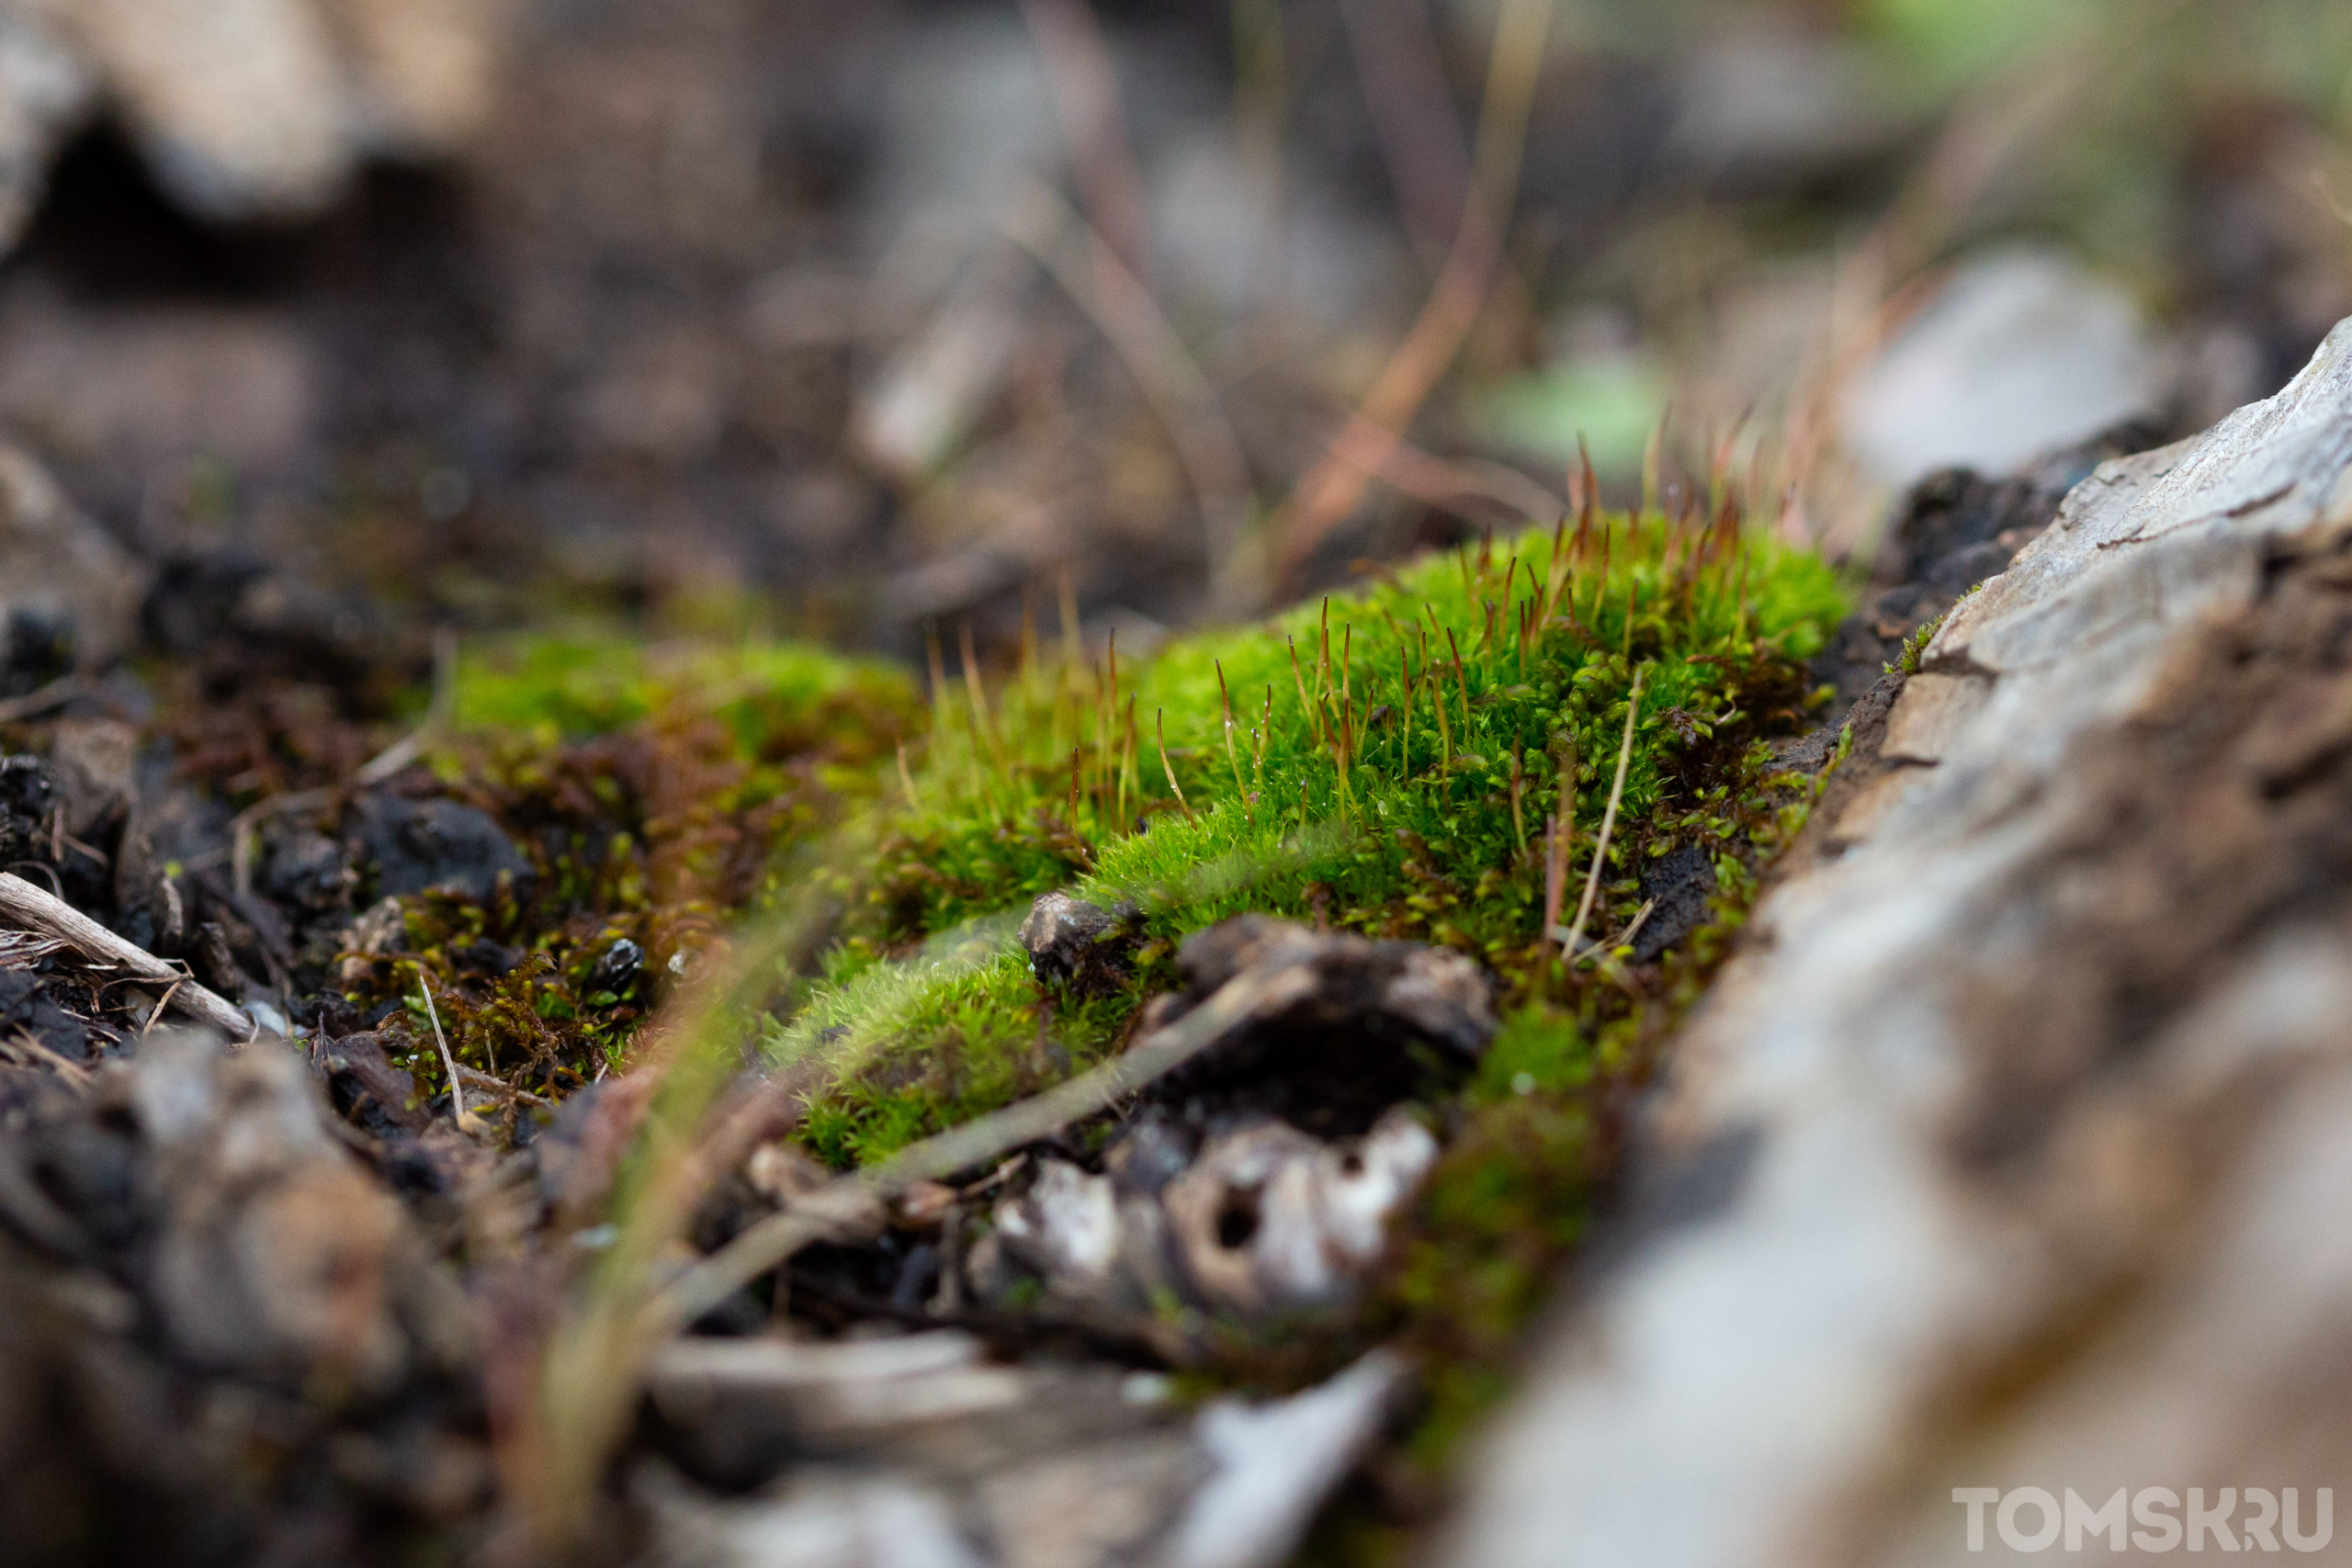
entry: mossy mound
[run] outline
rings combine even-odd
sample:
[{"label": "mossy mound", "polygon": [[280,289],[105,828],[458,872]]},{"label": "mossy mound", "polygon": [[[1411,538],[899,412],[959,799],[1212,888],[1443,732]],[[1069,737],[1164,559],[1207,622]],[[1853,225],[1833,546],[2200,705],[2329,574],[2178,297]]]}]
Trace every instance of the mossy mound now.
[{"label": "mossy mound", "polygon": [[[1235,913],[1263,911],[1464,951],[1503,977],[1506,1005],[1525,1014],[1502,1086],[1574,1077],[1572,1039],[1606,1053],[1628,1002],[1621,960],[1569,971],[1544,931],[1547,897],[1573,910],[1612,791],[1622,795],[1586,936],[1623,931],[1641,908],[1643,866],[1679,845],[1700,846],[1734,904],[1761,846],[1783,830],[1767,740],[1804,728],[1804,664],[1845,607],[1835,577],[1816,560],[1737,532],[1727,514],[1713,526],[1618,518],[1426,559],[1353,595],[1302,606],[1265,626],[1182,639],[1148,662],[1043,658],[1031,638],[1018,671],[997,690],[935,672],[933,724],[854,900],[825,987],[771,1042],[780,1057],[821,1050],[842,1069],[840,1087],[811,1117],[811,1145],[832,1163],[874,1159],[1113,1050],[1174,941]],[[1036,986],[1011,930],[1035,896],[1053,888],[1136,908],[1146,940],[1136,982],[1123,996],[1076,1005]],[[1567,817],[1566,879],[1548,856],[1547,819]],[[1622,787],[1615,770],[1636,678],[1642,685]]]}]

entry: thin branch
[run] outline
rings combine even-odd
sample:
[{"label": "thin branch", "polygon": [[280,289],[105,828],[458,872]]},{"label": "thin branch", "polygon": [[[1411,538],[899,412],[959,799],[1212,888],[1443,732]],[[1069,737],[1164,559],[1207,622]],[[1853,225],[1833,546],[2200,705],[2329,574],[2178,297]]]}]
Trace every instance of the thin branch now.
[{"label": "thin branch", "polygon": [[1360,423],[1351,423],[1334,439],[1330,451],[1335,457],[1430,506],[1469,518],[1466,503],[1480,503],[1498,510],[1514,521],[1556,522],[1566,513],[1566,502],[1544,486],[1503,464],[1475,458],[1457,463],[1436,456],[1396,435],[1385,438]]},{"label": "thin branch", "polygon": [[544,1109],[554,1109],[554,1101],[509,1083],[504,1080],[460,1063],[456,1065],[458,1078],[485,1094],[504,1100],[517,1100]]},{"label": "thin branch", "polygon": [[236,1042],[247,1041],[256,1032],[254,1021],[240,1010],[159,958],[112,932],[54,896],[9,873],[0,872],[0,923],[70,948],[88,967],[119,971],[140,983],[166,988],[165,1001],[176,1004],[180,1011]]},{"label": "thin branch", "polygon": [[[1238,558],[1256,497],[1247,457],[1208,378],[1168,321],[1144,282],[1112,255],[1106,242],[1049,188],[1037,183],[1013,209],[1003,228],[1010,238],[1032,254],[1095,325],[1134,377],[1168,434],[1202,515],[1204,540],[1222,596],[1239,592],[1246,564]],[[1086,235],[1094,263],[1082,266],[1063,237],[1073,232]]]},{"label": "thin branch", "polygon": [[1443,266],[1450,241],[1449,227],[1458,217],[1470,179],[1470,160],[1441,62],[1443,57],[1422,0],[1342,0],[1340,9],[1378,141],[1396,189],[1398,209],[1413,247],[1432,272]]},{"label": "thin branch", "polygon": [[1080,0],[1020,0],[1021,9],[1045,62],[1048,84],[1070,151],[1077,181],[1095,229],[1104,239],[1109,258],[1135,278],[1148,280],[1151,275],[1148,209],[1125,129],[1114,62],[1091,9]]},{"label": "thin branch", "polygon": [[40,716],[71,702],[95,689],[94,683],[83,676],[76,674],[62,677],[22,696],[0,702],[0,723],[14,723]]}]

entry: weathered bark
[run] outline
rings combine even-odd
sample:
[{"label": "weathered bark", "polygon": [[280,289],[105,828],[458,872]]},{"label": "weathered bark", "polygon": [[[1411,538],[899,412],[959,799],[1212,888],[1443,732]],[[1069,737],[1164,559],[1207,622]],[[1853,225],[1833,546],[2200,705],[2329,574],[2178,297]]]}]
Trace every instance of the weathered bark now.
[{"label": "weathered bark", "polygon": [[1494,1436],[1442,1560],[1487,1568],[1976,1561],[2009,1551],[1988,1512],[1976,1554],[1954,1487],[2074,1489],[2095,1508],[2119,1488],[2300,1488],[2309,1532],[2315,1488],[2352,1483],[2352,323],[2344,324],[2290,387],[2187,443],[2105,465],[2070,495],[2057,524],[1949,618],[1912,681],[1828,793],[1805,845],[1682,1041],[1639,1160],[1635,1213],[1551,1337],[1522,1400]]}]

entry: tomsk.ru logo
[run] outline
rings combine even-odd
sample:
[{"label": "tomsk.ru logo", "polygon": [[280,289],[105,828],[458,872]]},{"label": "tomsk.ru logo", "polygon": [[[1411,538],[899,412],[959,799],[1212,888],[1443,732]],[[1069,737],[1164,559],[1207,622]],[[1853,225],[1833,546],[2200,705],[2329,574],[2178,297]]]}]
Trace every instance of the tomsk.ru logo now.
[{"label": "tomsk.ru logo", "polygon": [[2277,1551],[2315,1552],[2329,1544],[2333,1532],[2333,1489],[2317,1489],[2311,1532],[2302,1532],[2298,1489],[2219,1488],[2210,1501],[2204,1488],[2189,1488],[2184,1497],[2168,1487],[2119,1488],[2096,1506],[2067,1487],[2062,1501],[2046,1489],[2030,1486],[2004,1490],[1989,1487],[1954,1488],[1951,1500],[1966,1506],[1966,1547],[1972,1552],[1985,1549],[1985,1516],[1989,1506],[2000,1541],[2014,1551],[2034,1554],[2063,1542],[2063,1551],[2075,1553],[2102,1540],[2109,1552],[2124,1551],[2127,1543],[2143,1552],[2198,1551]]}]

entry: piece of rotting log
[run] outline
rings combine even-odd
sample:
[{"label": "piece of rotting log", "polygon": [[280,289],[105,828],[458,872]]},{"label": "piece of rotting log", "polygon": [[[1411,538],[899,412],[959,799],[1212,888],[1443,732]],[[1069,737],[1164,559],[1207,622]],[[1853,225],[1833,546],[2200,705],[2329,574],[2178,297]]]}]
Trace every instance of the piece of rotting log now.
[{"label": "piece of rotting log", "polygon": [[1805,833],[1749,914],[1734,953],[1669,1047],[1662,1084],[1637,1121],[1605,1267],[1589,1267],[1529,1356],[1514,1404],[1464,1465],[1463,1503],[1429,1561],[1455,1568],[1949,1568],[1994,1533],[2016,1554],[2078,1538],[2077,1499],[2176,1529],[2133,1540],[2198,1548],[2215,1497],[2250,1541],[2318,1552],[2334,1527],[2326,1500],[2352,1484],[2352,320],[2287,388],[2191,440],[2104,464],[2069,493],[2052,525],[1951,612],[1839,761]]},{"label": "piece of rotting log", "polygon": [[255,1024],[242,1010],[169,964],[124,939],[35,885],[8,873],[0,873],[0,931],[18,931],[62,945],[88,968],[113,971],[164,992],[164,1005],[238,1043],[254,1035]]}]

